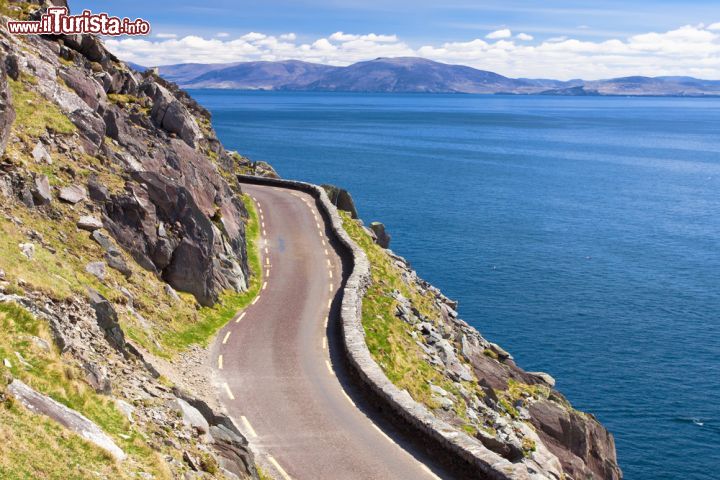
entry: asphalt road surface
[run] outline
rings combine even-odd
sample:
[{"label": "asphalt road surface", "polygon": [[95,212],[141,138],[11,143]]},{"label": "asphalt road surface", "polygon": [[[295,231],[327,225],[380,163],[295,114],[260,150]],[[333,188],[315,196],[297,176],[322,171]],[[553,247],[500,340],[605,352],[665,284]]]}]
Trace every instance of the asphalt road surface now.
[{"label": "asphalt road surface", "polygon": [[447,476],[404,440],[401,435],[377,416],[348,381],[339,348],[339,300],[335,299],[343,278],[343,265],[328,236],[330,231],[310,195],[292,190],[264,186],[244,185],[244,190],[252,196],[260,217],[263,278],[262,288],[254,303],[236,317],[220,332],[212,349],[211,360],[216,371],[221,400],[232,418],[284,480],[429,479]]}]

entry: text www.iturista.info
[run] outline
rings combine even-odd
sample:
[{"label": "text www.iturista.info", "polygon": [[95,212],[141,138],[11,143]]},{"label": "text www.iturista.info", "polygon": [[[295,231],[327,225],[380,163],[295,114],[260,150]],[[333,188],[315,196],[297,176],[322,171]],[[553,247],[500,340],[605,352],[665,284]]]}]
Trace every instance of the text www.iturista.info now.
[{"label": "text www.iturista.info", "polygon": [[68,9],[64,7],[49,7],[39,20],[31,21],[8,21],[8,31],[13,34],[27,35],[40,34],[60,35],[65,34],[90,34],[114,36],[125,35],[146,35],[150,33],[150,23],[140,18],[133,20],[111,16],[105,13],[93,14],[90,10],[85,10],[79,15],[69,15]]}]

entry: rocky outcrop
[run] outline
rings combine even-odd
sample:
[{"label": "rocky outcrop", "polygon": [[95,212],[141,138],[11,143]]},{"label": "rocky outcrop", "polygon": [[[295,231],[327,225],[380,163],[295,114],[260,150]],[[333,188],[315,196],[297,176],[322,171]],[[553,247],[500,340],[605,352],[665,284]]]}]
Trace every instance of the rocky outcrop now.
[{"label": "rocky outcrop", "polygon": [[391,239],[390,235],[386,232],[385,225],[380,222],[371,222],[369,229],[373,232],[375,241],[380,247],[388,249],[390,244]]},{"label": "rocky outcrop", "polygon": [[[71,204],[92,201],[91,208],[115,241],[141,265],[169,283],[174,289],[192,293],[201,305],[213,305],[223,291],[241,291],[247,288],[248,269],[245,242],[244,219],[247,215],[236,184],[230,185],[220,173],[223,166],[237,167],[215,136],[210,126],[210,114],[177,87],[149,73],[141,75],[122,64],[92,35],[77,35],[54,38],[5,36],[1,66],[5,69],[9,63],[16,79],[35,78],[23,84],[56,105],[78,130],[71,139],[48,135],[33,144],[33,155],[39,163],[53,163],[50,151],[75,152],[99,158],[104,170],[124,179],[124,188],[111,190],[93,175],[86,184],[76,183],[57,186],[59,200]],[[41,178],[23,178],[18,170],[13,187],[17,196],[28,206],[47,205],[49,188]],[[6,75],[1,74],[0,82],[0,146],[6,142],[13,115],[12,104],[8,95]],[[116,252],[108,251],[105,259],[109,266],[129,275],[129,270]],[[94,229],[99,225],[94,223],[80,228]]]},{"label": "rocky outcrop", "polygon": [[358,218],[358,213],[352,197],[347,190],[328,184],[323,184],[322,186],[331,202],[337,209],[349,212],[354,219]]}]

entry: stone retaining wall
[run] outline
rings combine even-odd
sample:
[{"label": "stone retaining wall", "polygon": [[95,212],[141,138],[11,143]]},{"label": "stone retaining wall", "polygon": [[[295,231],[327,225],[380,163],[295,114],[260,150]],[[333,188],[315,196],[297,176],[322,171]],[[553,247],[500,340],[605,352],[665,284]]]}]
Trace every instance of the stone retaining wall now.
[{"label": "stone retaining wall", "polygon": [[350,237],[344,229],[342,219],[322,188],[312,184],[295,181],[240,175],[238,179],[243,183],[281,187],[302,191],[310,194],[317,200],[322,212],[330,222],[335,236],[352,262],[352,270],[344,286],[341,309],[342,340],[347,363],[352,368],[355,379],[361,383],[360,387],[371,395],[380,408],[395,422],[400,426],[424,437],[418,440],[438,459],[442,459],[469,478],[498,480],[531,478],[524,464],[514,464],[488,449],[479,441],[434,416],[426,407],[413,400],[406,391],[398,389],[386,376],[372,357],[366,343],[362,321],[362,300],[370,281],[370,263],[365,253]]}]

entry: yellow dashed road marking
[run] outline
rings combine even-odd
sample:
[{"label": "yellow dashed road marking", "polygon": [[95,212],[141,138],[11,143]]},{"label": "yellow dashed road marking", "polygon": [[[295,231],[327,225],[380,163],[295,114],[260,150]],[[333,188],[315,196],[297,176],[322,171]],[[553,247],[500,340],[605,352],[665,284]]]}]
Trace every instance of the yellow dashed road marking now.
[{"label": "yellow dashed road marking", "polygon": [[226,383],[223,384],[223,385],[227,395],[228,396],[230,400],[234,400],[235,398],[230,389],[228,384]]},{"label": "yellow dashed road marking", "polygon": [[222,370],[223,368],[223,355],[219,355],[218,358],[218,369]]},{"label": "yellow dashed road marking", "polygon": [[328,309],[330,309],[332,304],[333,299],[332,298],[328,300]]},{"label": "yellow dashed road marking", "polygon": [[257,437],[257,434],[246,417],[245,416],[241,416],[241,421],[248,434],[252,436],[253,437]]},{"label": "yellow dashed road marking", "polygon": [[228,331],[224,337],[223,342],[221,343],[226,344],[232,332],[233,331]]},{"label": "yellow dashed road marking", "polygon": [[329,362],[330,361],[325,360],[326,366],[329,372],[332,373],[332,368]]},{"label": "yellow dashed road marking", "polygon": [[240,322],[242,319],[246,314],[246,312],[242,312],[244,313],[240,314],[236,320],[236,323],[240,323]]},{"label": "yellow dashed road marking", "polygon": [[272,456],[268,455],[268,459],[272,465],[276,468],[283,478],[285,480],[292,480],[292,479]]},{"label": "yellow dashed road marking", "polygon": [[257,303],[260,297],[260,295],[258,295],[253,301],[251,304],[253,305]]},{"label": "yellow dashed road marking", "polygon": [[262,290],[265,290],[267,287],[267,282],[264,282],[263,287],[262,285]]}]

